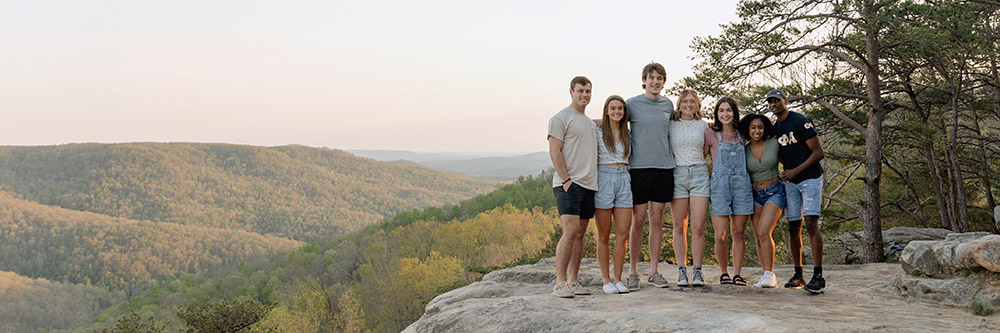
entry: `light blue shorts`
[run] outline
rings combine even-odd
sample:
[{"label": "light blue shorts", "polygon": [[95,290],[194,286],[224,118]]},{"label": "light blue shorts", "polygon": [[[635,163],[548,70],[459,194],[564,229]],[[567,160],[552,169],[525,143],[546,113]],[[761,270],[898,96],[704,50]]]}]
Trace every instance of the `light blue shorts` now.
[{"label": "light blue shorts", "polygon": [[712,176],[711,183],[710,210],[712,216],[745,215],[751,215],[754,209],[753,202],[753,193],[748,174],[717,174]]},{"label": "light blue shorts", "polygon": [[633,199],[631,187],[631,180],[627,165],[618,167],[598,165],[598,190],[595,195],[595,208],[600,209],[625,208],[629,208],[633,207]]},{"label": "light blue shorts", "polygon": [[674,178],[674,193],[673,198],[710,197],[709,180],[707,165],[703,164],[689,166],[678,166],[673,170]]},{"label": "light blue shorts", "polygon": [[785,187],[787,205],[786,214],[786,221],[797,221],[802,219],[802,216],[820,216],[823,188],[822,176],[805,180],[798,183],[788,182],[783,182]]}]

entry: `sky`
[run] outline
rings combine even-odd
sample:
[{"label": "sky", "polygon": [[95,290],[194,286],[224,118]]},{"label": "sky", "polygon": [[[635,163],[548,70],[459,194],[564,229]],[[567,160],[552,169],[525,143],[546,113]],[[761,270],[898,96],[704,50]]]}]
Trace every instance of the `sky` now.
[{"label": "sky", "polygon": [[627,98],[641,93],[641,68],[652,60],[667,68],[667,88],[691,73],[695,61],[690,46],[693,37],[719,34],[719,25],[735,20],[736,1],[337,1],[134,1],[0,1],[0,145],[50,145],[86,142],[215,142],[272,146],[294,144],[341,149],[385,149],[424,152],[476,152],[525,153],[545,150],[547,119],[570,103],[569,80],[583,74],[593,81],[593,98],[586,114],[598,119],[605,97],[616,93]]}]

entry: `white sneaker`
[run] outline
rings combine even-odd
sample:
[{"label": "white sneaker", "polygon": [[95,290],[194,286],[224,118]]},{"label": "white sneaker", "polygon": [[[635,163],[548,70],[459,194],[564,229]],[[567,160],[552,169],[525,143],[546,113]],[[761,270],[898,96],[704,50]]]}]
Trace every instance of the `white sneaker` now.
[{"label": "white sneaker", "polygon": [[776,287],[778,283],[776,276],[773,272],[768,271],[768,280],[762,286],[762,287],[767,288],[776,288]]},{"label": "white sneaker", "polygon": [[629,291],[627,287],[620,281],[614,284],[614,285],[618,292],[619,293],[628,293]]},{"label": "white sneaker", "polygon": [[606,294],[616,294],[618,293],[618,289],[616,287],[613,283],[608,283],[603,286],[603,292]]},{"label": "white sneaker", "polygon": [[775,288],[777,285],[777,279],[773,272],[769,271],[765,271],[759,281],[752,286],[759,288]]}]

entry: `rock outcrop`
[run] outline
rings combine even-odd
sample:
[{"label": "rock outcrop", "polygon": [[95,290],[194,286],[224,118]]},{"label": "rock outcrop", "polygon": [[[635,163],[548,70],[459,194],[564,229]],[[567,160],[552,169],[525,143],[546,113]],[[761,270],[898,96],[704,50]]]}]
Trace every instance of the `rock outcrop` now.
[{"label": "rock outcrop", "polygon": [[894,282],[902,294],[946,303],[958,306],[972,308],[976,311],[986,313],[1000,311],[1000,235],[979,232],[973,233],[950,234],[942,241],[915,241],[910,243],[902,253],[901,265],[906,274],[902,275]]},{"label": "rock outcrop", "polygon": [[[640,290],[633,293],[612,295],[602,294],[600,274],[595,259],[584,259],[579,281],[595,294],[571,299],[557,298],[551,295],[554,273],[554,261],[550,258],[533,265],[525,265],[489,273],[480,281],[438,296],[427,305],[425,314],[407,328],[405,332],[474,331],[576,331],[594,332],[701,331],[841,331],[875,330],[896,331],[1000,331],[1000,314],[981,318],[964,309],[901,297],[891,280],[904,273],[899,264],[829,265],[824,268],[828,288],[825,294],[813,295],[801,290],[783,289],[763,289],[718,284],[719,268],[711,265],[704,268],[708,285],[696,288],[680,288],[673,284],[667,289],[656,288],[644,282]],[[746,267],[742,273],[752,285],[762,274],[760,267]],[[668,280],[676,280],[677,265],[659,264],[660,270]],[[792,274],[791,266],[779,266],[775,269],[781,284]],[[649,264],[639,264],[639,272],[649,272]]]},{"label": "rock outcrop", "polygon": [[[931,228],[895,227],[882,232],[883,248],[887,258],[887,262],[897,262],[903,248],[912,241],[943,240],[952,231],[944,229]],[[848,232],[841,236],[833,239],[827,240],[824,245],[824,264],[855,264],[861,262],[861,251],[862,237],[861,232]],[[803,261],[805,266],[812,265],[812,258],[808,240],[804,237]]]}]

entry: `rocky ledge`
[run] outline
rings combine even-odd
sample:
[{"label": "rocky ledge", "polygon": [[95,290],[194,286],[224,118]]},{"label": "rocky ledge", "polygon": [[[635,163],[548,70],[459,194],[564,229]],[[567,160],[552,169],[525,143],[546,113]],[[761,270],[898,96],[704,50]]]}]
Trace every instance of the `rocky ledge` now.
[{"label": "rocky ledge", "polygon": [[971,308],[975,312],[981,314],[1000,312],[1000,235],[984,233],[948,234],[944,240],[936,241],[914,241],[909,243],[901,255],[901,265],[906,274],[899,275],[894,284],[902,294],[961,307]]},{"label": "rocky ledge", "polygon": [[[910,275],[897,263],[854,265],[830,265],[824,268],[827,284],[826,294],[813,295],[805,291],[779,288],[765,289],[718,284],[719,270],[717,266],[705,266],[707,286],[694,288],[679,288],[672,283],[669,288],[661,289],[644,282],[639,291],[626,294],[602,295],[599,269],[594,259],[584,259],[579,281],[594,294],[565,300],[550,294],[554,278],[554,260],[550,258],[533,265],[525,265],[489,273],[480,281],[438,296],[427,305],[425,314],[407,328],[405,332],[474,331],[593,331],[616,332],[677,331],[836,331],[878,330],[897,331],[1000,331],[1000,315],[977,316],[963,303],[946,298],[910,297],[918,288],[933,293],[928,277]],[[668,280],[676,280],[677,265],[659,264],[660,270]],[[759,267],[748,267],[742,272],[752,284],[763,273]],[[792,266],[778,266],[776,272],[781,284],[792,275]],[[649,264],[639,264],[639,272],[649,272]],[[969,275],[986,273],[972,269]],[[906,251],[918,252],[908,246]]]}]

